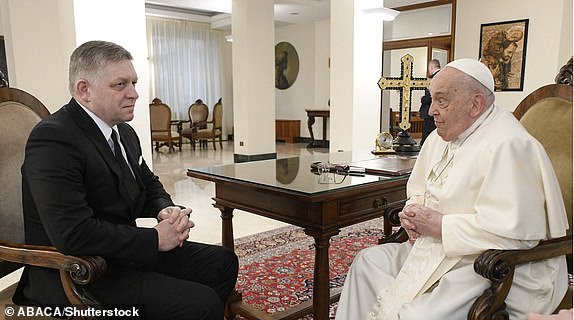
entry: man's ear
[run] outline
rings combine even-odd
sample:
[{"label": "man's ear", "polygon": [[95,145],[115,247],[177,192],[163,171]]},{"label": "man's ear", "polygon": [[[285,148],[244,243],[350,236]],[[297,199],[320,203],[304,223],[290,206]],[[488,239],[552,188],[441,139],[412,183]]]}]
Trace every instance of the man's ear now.
[{"label": "man's ear", "polygon": [[483,95],[479,94],[475,94],[472,99],[472,106],[470,112],[470,116],[473,118],[478,118],[483,112],[485,108],[485,98]]},{"label": "man's ear", "polygon": [[85,102],[90,102],[90,92],[87,81],[84,79],[80,79],[76,81],[75,88],[76,94],[79,98]]}]

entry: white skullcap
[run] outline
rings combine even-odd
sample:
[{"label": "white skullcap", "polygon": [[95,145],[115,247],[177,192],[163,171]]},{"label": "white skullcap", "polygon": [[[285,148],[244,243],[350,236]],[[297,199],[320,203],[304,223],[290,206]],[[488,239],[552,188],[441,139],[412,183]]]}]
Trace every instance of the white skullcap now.
[{"label": "white skullcap", "polygon": [[492,92],[494,92],[494,80],[492,74],[486,65],[481,62],[480,61],[468,58],[462,58],[450,62],[444,67],[451,67],[457,69],[470,76],[479,82]]}]

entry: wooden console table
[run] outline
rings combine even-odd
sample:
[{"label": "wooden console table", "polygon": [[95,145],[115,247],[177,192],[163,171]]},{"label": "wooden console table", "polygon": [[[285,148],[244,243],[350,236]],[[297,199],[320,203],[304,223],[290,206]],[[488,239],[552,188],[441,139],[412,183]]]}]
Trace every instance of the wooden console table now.
[{"label": "wooden console table", "polygon": [[276,140],[284,141],[288,143],[298,143],[300,138],[300,120],[288,120],[276,119]]},{"label": "wooden console table", "polygon": [[[328,147],[326,138],[327,120],[330,116],[330,110],[322,110],[306,109],[308,120],[308,128],[311,136],[311,140],[307,147],[309,148],[318,147]],[[323,126],[322,131],[323,135],[321,144],[315,143],[314,136],[312,127],[315,122],[315,117],[323,117]]]},{"label": "wooden console table", "polygon": [[[321,176],[311,173],[310,165],[316,161],[336,163],[349,163],[358,159],[369,159],[373,158],[369,151],[363,152],[346,152],[327,154],[318,154],[298,158],[298,167],[285,166],[285,159],[269,160],[241,163],[205,168],[188,169],[187,176],[215,182],[214,206],[221,211],[222,225],[222,246],[234,249],[234,242],[232,218],[235,208],[304,228],[304,233],[314,238],[315,254],[313,296],[311,301],[304,302],[291,309],[269,315],[242,301],[240,294],[233,296],[229,308],[231,312],[252,320],[293,319],[312,313],[315,320],[329,320],[329,304],[338,300],[340,289],[329,290],[329,249],[331,237],[338,234],[341,228],[379,217],[384,216],[384,232],[386,237],[391,234],[391,216],[401,210],[406,197],[406,183],[409,176],[389,177],[367,175],[362,177],[354,176],[342,176],[331,172],[338,182],[322,184]],[[277,167],[296,172],[291,183],[285,184],[277,176]]]}]

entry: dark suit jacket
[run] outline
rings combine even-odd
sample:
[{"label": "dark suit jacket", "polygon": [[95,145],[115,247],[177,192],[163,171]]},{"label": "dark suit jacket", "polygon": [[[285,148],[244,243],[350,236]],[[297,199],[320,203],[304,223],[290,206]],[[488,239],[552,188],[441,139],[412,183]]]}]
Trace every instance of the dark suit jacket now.
[{"label": "dark suit jacket", "polygon": [[[425,96],[421,97],[421,105],[419,110],[419,114],[422,119],[433,121],[433,117],[429,113],[430,106],[432,102],[432,100],[430,92],[426,87],[425,90],[424,95]],[[430,79],[432,79],[440,70],[440,69],[435,71],[431,76],[430,74]]]},{"label": "dark suit jacket", "polygon": [[[119,167],[107,142],[97,125],[75,100],[71,99],[69,103],[40,123],[33,129],[28,140],[22,172],[23,206],[26,244],[53,245],[62,253],[72,255],[101,255],[107,261],[109,273],[115,269],[144,271],[153,269],[158,256],[158,238],[156,229],[136,228],[135,219],[141,217],[155,217],[162,208],[173,205],[171,199],[156,176],[150,170],[141,156],[140,142],[133,128],[127,124],[119,124],[118,129],[140,189],[140,194],[126,194]],[[16,303],[29,304],[67,304],[57,271],[26,266],[14,298]]]}]

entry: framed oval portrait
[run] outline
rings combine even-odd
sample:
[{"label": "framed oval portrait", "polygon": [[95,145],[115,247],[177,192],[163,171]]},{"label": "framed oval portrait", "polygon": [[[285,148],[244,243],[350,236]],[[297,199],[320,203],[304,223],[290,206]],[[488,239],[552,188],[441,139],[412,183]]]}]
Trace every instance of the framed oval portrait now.
[{"label": "framed oval portrait", "polygon": [[282,90],[289,88],[295,81],[297,77],[299,69],[299,58],[296,49],[289,42],[281,42],[275,45],[275,88]]}]

